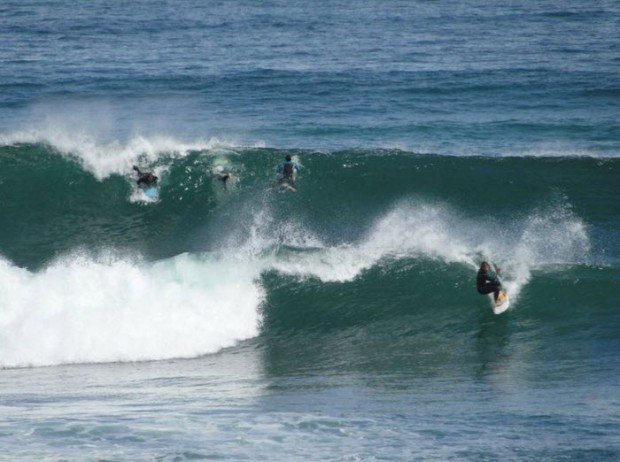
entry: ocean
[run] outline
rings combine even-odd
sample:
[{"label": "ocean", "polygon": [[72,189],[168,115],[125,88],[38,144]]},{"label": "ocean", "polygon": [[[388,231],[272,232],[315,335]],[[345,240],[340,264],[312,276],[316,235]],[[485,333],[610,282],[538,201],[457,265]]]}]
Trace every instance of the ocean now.
[{"label": "ocean", "polygon": [[[617,461],[620,456],[620,7],[616,1],[360,1],[138,0],[134,1],[2,0],[0,10],[0,460],[188,460]],[[494,316],[488,297],[476,293],[475,274],[483,259],[499,265],[512,304],[507,312]],[[296,194],[278,188],[276,168],[288,153],[300,164]],[[157,198],[148,199],[136,185],[133,164],[159,177]],[[221,171],[233,174],[226,186],[216,177]]]}]

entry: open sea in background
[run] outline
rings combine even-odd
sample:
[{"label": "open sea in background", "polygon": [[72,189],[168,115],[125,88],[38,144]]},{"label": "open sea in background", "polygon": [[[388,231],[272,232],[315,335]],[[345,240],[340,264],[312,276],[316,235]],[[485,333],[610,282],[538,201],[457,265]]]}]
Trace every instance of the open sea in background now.
[{"label": "open sea in background", "polygon": [[[620,8],[618,1],[324,1],[4,0],[0,2],[0,460],[325,460],[618,461],[620,454]],[[498,317],[475,289],[476,269],[484,258],[502,266],[512,308]],[[296,195],[277,191],[275,168],[289,152],[302,164]],[[136,164],[159,175],[159,197],[150,201],[137,189],[130,167]],[[235,174],[226,190],[213,174],[224,170]]]}]

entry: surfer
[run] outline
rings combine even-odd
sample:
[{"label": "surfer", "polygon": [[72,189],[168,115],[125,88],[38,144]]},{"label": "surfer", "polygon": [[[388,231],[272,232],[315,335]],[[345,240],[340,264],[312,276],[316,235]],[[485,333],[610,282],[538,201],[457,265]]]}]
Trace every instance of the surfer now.
[{"label": "surfer", "polygon": [[228,185],[229,181],[233,181],[234,180],[234,176],[231,172],[223,171],[218,171],[214,173],[214,177],[219,181],[222,183],[222,187],[226,190],[228,189]]},{"label": "surfer", "polygon": [[497,302],[501,289],[501,283],[498,278],[498,274],[501,272],[501,268],[495,267],[495,272],[492,271],[489,262],[483,261],[477,274],[477,289],[479,293],[483,295],[493,293],[495,302]]},{"label": "surfer", "polygon": [[133,170],[138,174],[137,185],[140,187],[148,188],[156,185],[157,183],[158,177],[151,172],[141,172],[139,168],[134,165]]},{"label": "surfer", "polygon": [[290,187],[294,191],[298,190],[294,180],[295,173],[301,169],[301,165],[293,161],[291,155],[287,154],[285,157],[285,161],[277,167],[277,172],[281,174],[281,176],[278,180],[278,184]]}]

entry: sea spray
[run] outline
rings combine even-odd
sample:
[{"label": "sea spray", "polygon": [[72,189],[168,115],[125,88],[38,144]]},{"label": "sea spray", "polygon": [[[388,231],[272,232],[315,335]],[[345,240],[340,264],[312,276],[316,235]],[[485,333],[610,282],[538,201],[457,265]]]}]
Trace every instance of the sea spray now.
[{"label": "sea spray", "polygon": [[241,248],[253,255],[263,257],[263,267],[302,277],[316,277],[324,281],[350,281],[367,269],[386,259],[425,259],[436,260],[446,264],[461,264],[475,271],[483,259],[495,260],[504,267],[505,284],[510,294],[516,297],[529,278],[532,269],[552,265],[586,262],[590,248],[589,238],[583,223],[565,204],[555,203],[544,209],[532,211],[525,220],[516,219],[502,225],[503,231],[488,225],[483,221],[475,221],[465,218],[447,205],[406,199],[400,202],[378,219],[367,234],[360,241],[329,246],[300,226],[291,222],[280,222],[278,228],[267,210],[256,211],[254,224]]},{"label": "sea spray", "polygon": [[535,211],[520,224],[521,234],[506,259],[506,268],[512,277],[504,283],[514,302],[518,296],[522,288],[530,279],[532,269],[555,265],[583,264],[588,262],[591,245],[585,224],[573,211],[569,204],[558,199],[547,206]]}]

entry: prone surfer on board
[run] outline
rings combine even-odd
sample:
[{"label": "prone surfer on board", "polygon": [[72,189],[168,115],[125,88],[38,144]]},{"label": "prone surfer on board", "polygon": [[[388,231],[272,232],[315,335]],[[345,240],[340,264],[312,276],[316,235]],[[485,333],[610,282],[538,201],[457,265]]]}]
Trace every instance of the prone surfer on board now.
[{"label": "prone surfer on board", "polygon": [[151,172],[141,172],[139,168],[134,165],[133,170],[138,174],[137,185],[140,187],[148,188],[156,185],[157,183],[158,177]]},{"label": "prone surfer on board", "polygon": [[281,174],[281,176],[278,180],[278,184],[290,187],[293,191],[297,191],[297,187],[294,180],[295,173],[301,169],[301,165],[293,161],[291,155],[287,154],[285,157],[285,162],[281,164],[277,167],[277,172]]},{"label": "prone surfer on board", "polygon": [[477,274],[477,289],[479,293],[484,295],[492,293],[494,294],[494,301],[497,303],[502,287],[498,275],[501,271],[500,267],[495,267],[495,272],[491,270],[489,262],[483,261]]}]

